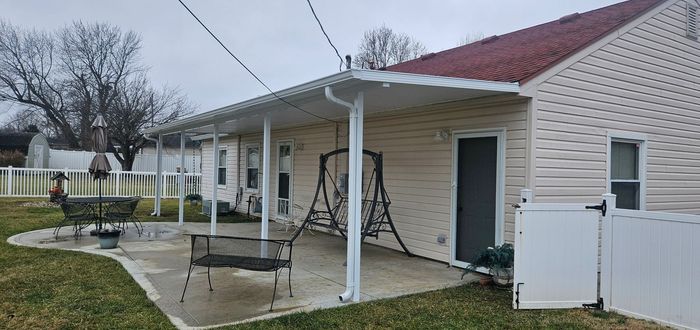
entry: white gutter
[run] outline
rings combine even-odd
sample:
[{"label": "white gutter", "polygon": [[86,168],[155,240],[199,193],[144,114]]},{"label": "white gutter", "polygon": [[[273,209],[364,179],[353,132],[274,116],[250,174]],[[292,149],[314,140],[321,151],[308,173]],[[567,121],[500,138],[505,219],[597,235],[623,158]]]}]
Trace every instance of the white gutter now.
[{"label": "white gutter", "polygon": [[[362,183],[357,180],[358,164],[361,170],[362,152],[362,137],[358,136],[362,128],[358,114],[358,106],[335,97],[330,86],[326,86],[324,90],[326,99],[331,102],[342,106],[348,109],[349,113],[349,168],[348,219],[346,269],[346,290],[338,296],[341,302],[347,302],[351,300],[359,301],[359,261],[359,246],[357,234],[360,232],[356,229],[358,222],[358,216],[361,206],[358,202],[358,196],[357,183]],[[358,99],[361,100],[362,91],[358,95]]]}]

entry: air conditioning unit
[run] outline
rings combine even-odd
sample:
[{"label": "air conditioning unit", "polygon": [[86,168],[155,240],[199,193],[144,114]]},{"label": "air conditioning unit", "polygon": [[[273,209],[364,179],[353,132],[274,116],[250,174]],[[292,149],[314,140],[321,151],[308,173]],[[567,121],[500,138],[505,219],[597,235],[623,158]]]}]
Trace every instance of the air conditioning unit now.
[{"label": "air conditioning unit", "polygon": [[[230,203],[225,201],[217,200],[217,214],[219,215],[228,213],[230,209]],[[206,215],[211,215],[211,207],[212,201],[210,200],[203,200],[202,205],[202,213]]]}]

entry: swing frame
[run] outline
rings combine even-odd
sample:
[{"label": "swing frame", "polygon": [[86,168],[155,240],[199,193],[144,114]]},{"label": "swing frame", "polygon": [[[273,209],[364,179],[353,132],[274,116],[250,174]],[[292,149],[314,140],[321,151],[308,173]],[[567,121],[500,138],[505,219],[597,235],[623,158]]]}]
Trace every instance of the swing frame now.
[{"label": "swing frame", "polygon": [[[321,154],[319,160],[319,175],[315,194],[307,216],[290,241],[294,241],[305,228],[313,229],[319,227],[337,231],[343,238],[347,240],[348,213],[347,196],[342,194],[327,167],[328,159],[349,152],[349,148],[341,148],[325,154]],[[384,186],[383,165],[383,156],[381,152],[377,153],[363,148],[363,155],[369,156],[373,160],[374,167],[367,186],[366,192],[361,201],[361,218],[362,222],[361,231],[361,242],[367,237],[378,238],[380,232],[391,232],[404,251],[409,256],[413,256],[401,239],[393,222],[389,209],[391,202]],[[329,178],[334,188],[333,203],[329,197],[327,186],[327,178]],[[373,192],[369,200],[370,187]],[[322,195],[322,202],[319,201],[320,195]]]}]

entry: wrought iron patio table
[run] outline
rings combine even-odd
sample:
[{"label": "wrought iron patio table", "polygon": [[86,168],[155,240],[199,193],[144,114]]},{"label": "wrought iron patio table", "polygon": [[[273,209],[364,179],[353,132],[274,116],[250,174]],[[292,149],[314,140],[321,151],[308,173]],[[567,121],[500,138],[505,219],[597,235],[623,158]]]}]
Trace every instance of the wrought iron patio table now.
[{"label": "wrought iron patio table", "polygon": [[[133,197],[121,197],[111,196],[107,197],[103,196],[102,197],[95,196],[91,197],[70,197],[66,199],[66,202],[80,204],[99,205],[99,211],[97,221],[99,221],[95,223],[96,227],[102,218],[102,205],[107,204],[119,202],[124,202],[128,201]],[[90,235],[93,235],[92,231]]]}]

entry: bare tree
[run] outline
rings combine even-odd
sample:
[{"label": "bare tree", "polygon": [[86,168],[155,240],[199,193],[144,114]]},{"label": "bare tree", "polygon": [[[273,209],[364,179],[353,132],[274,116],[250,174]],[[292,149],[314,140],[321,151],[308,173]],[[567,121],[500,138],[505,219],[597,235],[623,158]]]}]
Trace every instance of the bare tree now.
[{"label": "bare tree", "polygon": [[115,97],[112,104],[106,114],[106,121],[111,124],[108,128],[109,136],[114,145],[120,147],[113,153],[124,170],[131,170],[136,154],[145,144],[146,140],[140,132],[145,128],[169,122],[189,113],[190,105],[185,98],[181,96],[177,90],[166,88],[157,91],[151,87],[146,77],[142,75],[139,79],[131,79],[128,84],[121,84],[119,88],[115,90]]},{"label": "bare tree", "polygon": [[475,32],[473,33],[469,33],[467,34],[459,40],[458,45],[459,46],[461,46],[469,44],[478,41],[482,40],[484,38],[484,34],[480,32]]},{"label": "bare tree", "polygon": [[[117,27],[102,23],[88,24],[76,22],[55,33],[20,29],[0,20],[0,102],[14,102],[39,112],[46,121],[48,127],[66,140],[72,148],[91,149],[90,136],[92,120],[99,114],[104,115],[114,138],[113,142],[123,147],[119,151],[126,154],[116,155],[124,169],[130,169],[133,162],[133,156],[143,144],[136,136],[141,129],[176,119],[188,112],[184,107],[187,103],[177,90],[154,91],[147,77],[147,69],[140,64],[139,52],[141,47],[141,38],[134,32],[123,32]],[[145,108],[142,98],[144,93],[148,95],[149,105]]]},{"label": "bare tree", "polygon": [[422,43],[403,33],[396,33],[391,29],[382,24],[382,26],[365,32],[362,40],[359,46],[359,50],[352,62],[356,67],[373,69],[380,68],[413,59],[427,53],[427,50]]}]

